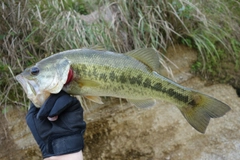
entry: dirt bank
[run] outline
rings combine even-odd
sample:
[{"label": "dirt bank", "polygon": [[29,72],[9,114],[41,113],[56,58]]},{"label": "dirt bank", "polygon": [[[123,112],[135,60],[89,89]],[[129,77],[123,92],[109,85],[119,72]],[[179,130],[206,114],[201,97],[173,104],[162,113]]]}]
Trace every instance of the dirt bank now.
[{"label": "dirt bank", "polygon": [[[175,76],[175,80],[179,82],[183,85],[189,87],[199,90],[216,98],[226,103],[233,109],[222,117],[211,121],[205,134],[200,134],[190,126],[175,106],[171,104],[163,102],[158,102],[156,106],[149,109],[141,110],[129,105],[123,99],[120,104],[118,99],[106,99],[107,104],[100,106],[93,106],[85,109],[85,119],[87,122],[87,130],[85,136],[85,144],[84,155],[85,159],[121,159],[178,160],[187,159],[204,160],[208,159],[231,160],[240,159],[240,130],[240,100],[236,94],[236,92],[230,85],[216,84],[206,87],[205,82],[194,76],[189,72],[189,66],[196,58],[194,51],[188,48],[182,46],[168,49],[168,56],[179,68],[171,66]],[[29,131],[25,123],[25,112],[20,110],[15,107],[10,107],[5,119],[4,115],[0,116],[1,121],[0,136],[1,136],[0,157],[1,160],[7,160],[11,159],[18,160],[22,159],[27,160],[37,160],[42,158],[38,148]]]}]

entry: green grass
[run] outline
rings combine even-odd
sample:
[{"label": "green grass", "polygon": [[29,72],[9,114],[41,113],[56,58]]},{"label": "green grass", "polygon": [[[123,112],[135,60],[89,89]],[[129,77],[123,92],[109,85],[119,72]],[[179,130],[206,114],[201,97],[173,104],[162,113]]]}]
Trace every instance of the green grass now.
[{"label": "green grass", "polygon": [[[240,5],[237,0],[213,0],[206,3],[199,0],[142,0],[136,1],[132,0],[126,1],[118,0],[114,1],[108,0],[93,1],[79,0],[54,0],[50,1],[46,0],[39,1],[33,0],[2,0],[0,11],[1,15],[0,20],[0,54],[1,58],[0,63],[1,78],[0,83],[1,90],[0,97],[2,100],[0,105],[11,103],[23,105],[28,101],[19,84],[14,80],[13,76],[20,72],[26,67],[51,54],[61,51],[69,49],[85,47],[91,47],[97,45],[103,46],[107,49],[119,52],[126,52],[135,48],[152,47],[163,52],[171,45],[182,43],[197,50],[199,54],[198,60],[193,66],[194,72],[206,75],[218,75],[220,71],[213,68],[220,68],[222,61],[226,58],[234,64],[235,69],[239,69],[240,38],[239,29]],[[109,6],[113,12],[106,17],[106,11],[99,6]],[[95,11],[100,11],[91,20],[85,16]]]}]

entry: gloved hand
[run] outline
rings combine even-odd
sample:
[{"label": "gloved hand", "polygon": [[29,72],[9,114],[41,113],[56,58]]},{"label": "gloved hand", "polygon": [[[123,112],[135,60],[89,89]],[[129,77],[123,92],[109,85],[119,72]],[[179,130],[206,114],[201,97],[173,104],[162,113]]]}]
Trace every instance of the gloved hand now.
[{"label": "gloved hand", "polygon": [[[57,156],[77,152],[83,149],[84,145],[84,141],[83,136],[86,128],[86,124],[83,120],[83,110],[79,102],[76,98],[69,95],[63,91],[57,94],[52,94],[46,101],[40,109],[35,107],[32,103],[26,118],[27,123],[32,133],[42,152],[43,158],[45,158],[53,156]],[[48,117],[57,117],[53,121],[49,121]]]}]

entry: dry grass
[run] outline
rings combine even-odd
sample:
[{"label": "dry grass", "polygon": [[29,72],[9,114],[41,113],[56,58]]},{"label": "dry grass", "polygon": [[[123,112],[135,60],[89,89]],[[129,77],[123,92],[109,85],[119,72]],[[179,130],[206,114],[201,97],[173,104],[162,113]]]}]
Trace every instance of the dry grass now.
[{"label": "dry grass", "polygon": [[1,70],[1,78],[0,82],[1,92],[0,96],[1,100],[0,106],[9,102],[16,104],[22,104],[26,103],[25,98],[23,102],[18,100],[25,96],[22,92],[19,92],[20,88],[14,80],[13,76],[16,72],[20,72],[26,65],[31,65],[33,61],[37,58],[39,54],[36,50],[34,44],[28,42],[28,37],[33,29],[32,22],[32,17],[29,16],[31,11],[28,7],[28,1],[23,1],[22,3],[12,0],[14,1],[7,1],[1,2],[1,10],[0,8],[1,17],[0,34],[2,38],[0,42],[1,44],[0,52],[1,58],[0,64]]},{"label": "dry grass", "polygon": [[[1,59],[0,63],[1,77],[0,83],[1,91],[0,97],[2,100],[0,105],[11,103],[21,104],[24,105],[27,101],[19,85],[14,80],[13,76],[28,66],[42,58],[59,51],[75,48],[90,47],[97,45],[101,45],[110,50],[121,52],[125,52],[136,48],[153,47],[158,50],[165,51],[169,45],[173,45],[177,43],[183,43],[191,47],[196,48],[199,52],[199,61],[193,68],[198,71],[206,71],[216,65],[219,65],[221,60],[225,57],[231,57],[238,68],[240,47],[239,20],[240,13],[239,11],[240,3],[236,0],[224,1],[226,0],[218,0],[208,1],[207,5],[201,1],[193,0],[141,0],[137,1],[131,0],[127,1],[117,0],[116,1],[104,0],[94,2],[69,0],[54,0],[50,1],[46,0],[39,1],[31,0],[4,0],[1,2],[0,33],[0,51]],[[87,16],[83,14],[91,14]]]}]

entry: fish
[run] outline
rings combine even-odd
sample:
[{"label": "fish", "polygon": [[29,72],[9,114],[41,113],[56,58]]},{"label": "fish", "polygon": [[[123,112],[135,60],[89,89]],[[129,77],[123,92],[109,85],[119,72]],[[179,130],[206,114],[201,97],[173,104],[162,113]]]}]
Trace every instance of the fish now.
[{"label": "fish", "polygon": [[180,111],[191,126],[201,133],[205,133],[207,127],[211,118],[217,118],[226,114],[231,109],[228,105],[210,96],[193,89],[183,86],[156,72],[161,66],[159,62],[160,58],[159,54],[152,48],[145,48],[133,50],[126,53],[118,53],[106,50],[87,48],[75,49],[60,52],[52,55],[38,62],[33,66],[28,67],[21,73],[16,76],[16,79],[21,85],[30,100],[39,108],[51,94],[56,94],[63,90],[71,95],[78,95],[86,98],[96,103],[103,104],[101,97],[111,97],[124,98],[130,103],[139,108],[148,108],[154,106],[158,100],[164,100],[174,104]]}]

